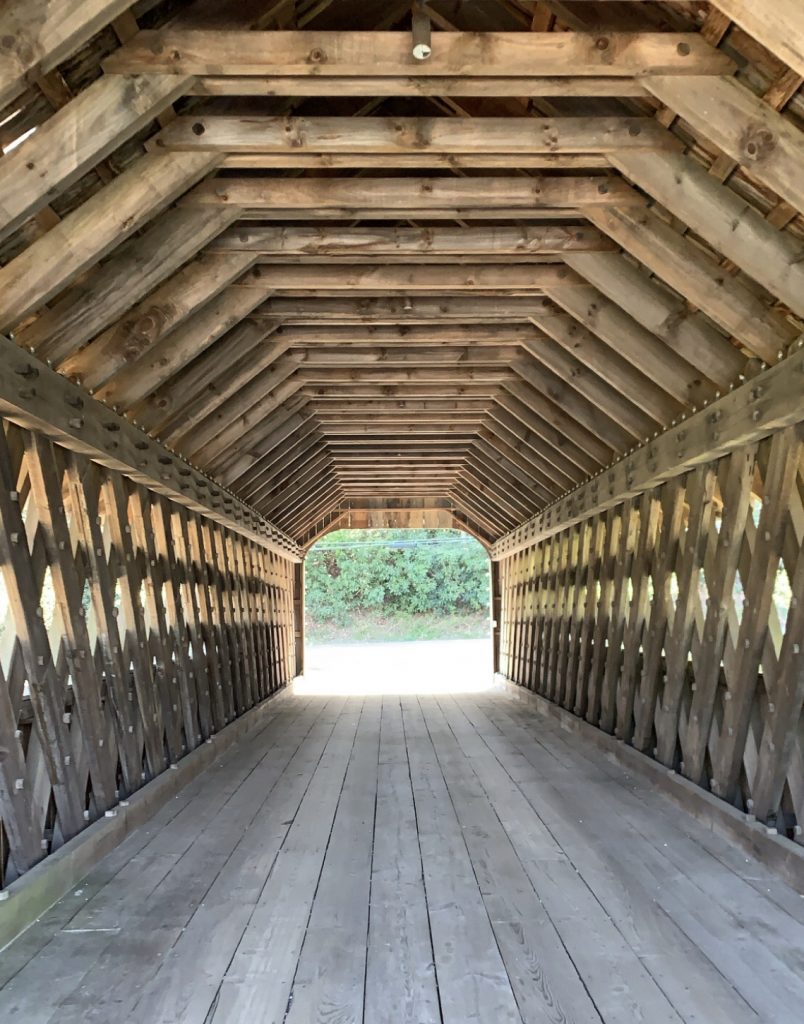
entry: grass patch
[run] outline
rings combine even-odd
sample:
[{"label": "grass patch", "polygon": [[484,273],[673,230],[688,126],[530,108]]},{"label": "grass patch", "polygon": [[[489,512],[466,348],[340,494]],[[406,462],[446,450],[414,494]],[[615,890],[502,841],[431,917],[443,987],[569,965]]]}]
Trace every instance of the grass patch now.
[{"label": "grass patch", "polygon": [[437,616],[430,614],[398,613],[386,616],[381,613],[358,612],[345,624],[328,621],[307,620],[305,639],[311,645],[370,643],[459,639],[484,639],[490,637],[490,621],[487,613],[467,613]]}]

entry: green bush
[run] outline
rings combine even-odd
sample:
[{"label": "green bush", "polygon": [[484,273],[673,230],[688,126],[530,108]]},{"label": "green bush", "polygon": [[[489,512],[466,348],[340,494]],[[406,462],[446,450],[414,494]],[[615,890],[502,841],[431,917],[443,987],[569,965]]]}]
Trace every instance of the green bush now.
[{"label": "green bush", "polygon": [[472,613],[487,611],[489,600],[489,560],[481,545],[465,534],[449,530],[343,530],[334,532],[312,548],[305,563],[306,613],[312,621],[344,625],[358,612],[382,612],[386,615]]}]

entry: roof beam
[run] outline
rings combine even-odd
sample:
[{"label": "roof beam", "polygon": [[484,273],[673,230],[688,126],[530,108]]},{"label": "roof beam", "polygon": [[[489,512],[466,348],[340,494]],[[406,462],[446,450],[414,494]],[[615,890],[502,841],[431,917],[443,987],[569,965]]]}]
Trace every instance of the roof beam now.
[{"label": "roof beam", "polygon": [[[210,256],[203,254],[187,263],[172,276],[128,310],[125,315],[84,346],[73,351],[58,364],[60,372],[78,379],[89,389],[101,388],[118,373],[123,372],[158,347],[168,335],[179,330],[200,314],[201,310],[219,296],[252,262],[247,253],[227,253]],[[270,322],[265,320],[266,331]]]},{"label": "roof beam", "polygon": [[215,341],[236,325],[264,298],[264,294],[252,289],[229,288],[190,314],[183,323],[147,349],[143,356],[132,362],[128,362],[96,391],[97,396],[109,404],[130,409],[161,385],[180,369],[203,352]]},{"label": "roof beam", "polygon": [[207,210],[171,209],[154,221],[143,234],[122,244],[106,262],[94,269],[92,274],[68,290],[51,306],[42,310],[36,318],[16,331],[14,336],[20,345],[34,348],[40,357],[59,363],[113,323],[191,258],[237,217],[236,210]]},{"label": "roof beam", "polygon": [[[701,382],[700,373],[671,347],[633,319],[617,304],[590,286],[582,288],[572,289],[578,295],[565,295],[565,289],[554,289],[549,293],[558,306],[567,311],[575,322],[582,324],[609,347],[608,357],[612,358],[617,353],[648,377],[653,388],[658,387],[683,405],[695,405],[713,396],[714,388]],[[532,318],[534,323],[557,340],[566,342],[566,318],[544,315]],[[669,407],[661,399],[656,406],[656,412],[669,412]]]},{"label": "roof beam", "polygon": [[800,171],[804,160],[804,133],[733,77],[695,77],[690,78],[666,77],[645,80],[649,90],[663,103],[693,126],[700,133],[800,212],[804,212],[804,182]]},{"label": "roof beam", "polygon": [[[267,170],[288,169],[296,171],[310,169],[341,170],[414,170],[420,173],[427,170],[443,170],[453,172],[464,170],[508,170],[511,166],[511,155],[492,153],[443,154],[438,152],[373,154],[351,153],[338,154],[306,153],[295,155],[291,152],[275,154],[253,153],[226,153],[222,151],[219,168],[230,170]],[[610,170],[610,164],[607,155],[599,153],[579,153],[555,154],[538,152],[533,154],[516,154],[517,169],[542,170]]]},{"label": "roof beam", "polygon": [[741,281],[731,276],[693,242],[684,237],[647,209],[636,211],[635,217],[630,210],[597,208],[588,210],[589,218],[659,277],[746,345],[751,351],[766,361],[775,360],[780,349],[798,337],[798,330],[779,313],[771,309]]},{"label": "roof beam", "polygon": [[92,461],[118,471],[140,484],[235,531],[288,558],[300,561],[300,553],[292,540],[242,502],[191,466],[180,457],[146,435],[131,423],[89,396],[85,391],[22,350],[8,338],[0,335],[0,413],[17,424],[43,433],[64,447],[88,456]]},{"label": "roof beam", "polygon": [[578,464],[587,467],[606,463],[610,460],[614,450],[628,446],[628,436],[622,431],[616,431],[616,437],[601,438],[596,427],[597,411],[593,406],[591,420],[584,418],[589,406],[583,400],[575,401],[573,392],[560,378],[546,370],[536,373],[536,366],[532,366],[526,380],[505,383],[503,395],[498,396],[497,402],[536,435],[551,434],[557,447],[563,450],[565,443],[571,452],[571,445],[576,445],[576,459],[582,460]]},{"label": "roof beam", "polygon": [[714,5],[800,75],[804,77],[804,10],[798,0],[775,0],[772,15],[754,0],[713,0]]},{"label": "roof beam", "polygon": [[[345,210],[375,209],[379,211],[440,211],[456,209],[487,211],[502,210],[540,211],[616,205],[644,205],[644,199],[619,176],[541,176],[523,177],[433,177],[389,178],[385,177],[307,178],[217,177],[201,183],[182,199],[182,204],[226,206],[233,205],[245,210],[302,211],[309,217]],[[219,160],[220,154],[167,153],[162,159],[199,158]]]},{"label": "roof beam", "polygon": [[162,75],[101,76],[40,126],[36,132],[0,159],[0,237],[9,234],[86,172],[106,157],[118,146],[152,121],[176,99],[182,95],[189,80],[180,76]]},{"label": "roof beam", "polygon": [[686,472],[693,467],[720,457],[739,447],[756,441],[784,427],[801,422],[804,415],[801,402],[802,386],[804,382],[804,345],[797,345],[791,355],[654,439],[639,447],[532,519],[518,527],[495,544],[491,557],[498,560],[541,541],[565,528]]},{"label": "roof beam", "polygon": [[[668,287],[652,279],[630,259],[618,253],[569,253],[564,257],[567,263],[644,328],[660,339],[722,390],[735,381],[745,365],[745,358],[714,325],[699,312],[691,309],[681,297],[673,294]],[[580,319],[594,330],[598,324],[597,308],[590,305]],[[563,299],[571,300],[574,296],[564,295]],[[579,289],[577,299],[583,296]]]},{"label": "roof beam", "polygon": [[[658,74],[730,74],[734,66],[730,59],[706,42],[699,33],[464,33],[458,32],[440,33],[430,59],[421,63],[411,57],[409,32],[350,31],[338,32],[183,31],[182,30],[143,31],[105,60],[104,70],[127,73],[163,72],[184,75],[314,77],[320,82],[346,76],[428,78],[444,76],[511,77],[648,76]],[[325,86],[329,95],[334,83]]]},{"label": "roof beam", "polygon": [[[265,321],[253,321],[245,319],[193,361],[187,368],[172,376],[137,407],[136,417],[142,427],[171,443],[171,430],[183,433],[191,429],[214,408],[228,397],[253,375],[287,350],[286,341],[276,336],[277,326]],[[269,336],[273,336],[269,344],[263,344]],[[250,377],[243,376],[250,369]]]},{"label": "roof beam", "polygon": [[[622,153],[612,156],[611,161],[621,172],[670,211],[717,250],[800,316],[804,316],[804,244],[799,240],[780,232],[729,188],[722,185],[694,160],[681,153],[669,152],[659,158],[639,153]],[[804,134],[801,138],[798,168],[799,176],[804,163]]]},{"label": "roof beam", "polygon": [[532,312],[544,312],[554,307],[549,300],[536,296],[500,298],[467,294],[456,296],[444,295],[436,297],[420,295],[357,298],[340,296],[302,301],[285,297],[273,298],[255,311],[254,315],[276,317],[286,324],[313,326],[333,322],[342,327],[351,323],[366,325],[376,324],[406,327],[410,324],[435,324],[441,326],[450,323],[499,323],[526,322]]},{"label": "roof beam", "polygon": [[81,273],[126,239],[215,166],[217,158],[208,154],[145,155],[0,269],[0,330],[9,328],[40,307]]},{"label": "roof beam", "polygon": [[220,407],[202,421],[187,440],[182,442],[186,449],[192,452],[193,459],[209,467],[214,472],[222,469],[225,462],[232,457],[232,448],[237,452],[247,450],[263,433],[263,421],[303,387],[303,382],[295,373],[284,380],[271,392],[263,378],[274,380],[279,376],[283,376],[281,367],[287,357],[275,364],[257,376],[241,394],[232,396]]},{"label": "roof beam", "polygon": [[652,117],[483,117],[461,118],[397,117],[287,117],[206,115],[201,112],[173,119],[156,137],[153,144],[167,150],[199,150],[230,154],[303,154],[400,155],[459,154],[574,154],[615,153],[634,148],[656,150],[678,148],[680,143]]},{"label": "roof beam", "polygon": [[0,38],[12,41],[10,46],[4,45],[0,53],[0,108],[4,107],[25,89],[27,83],[38,73],[48,73],[108,23],[132,6],[133,0],[29,0],[24,5],[5,3],[0,13]]},{"label": "roof beam", "polygon": [[[430,292],[497,291],[501,293],[538,292],[548,287],[568,287],[586,283],[562,262],[547,264],[383,264],[375,262],[364,265],[305,264],[301,265],[262,265],[251,270],[237,283],[239,288],[254,287],[265,293],[269,291],[273,294],[311,290],[321,293],[330,292],[379,291],[384,295],[395,292]],[[254,258],[251,253],[229,254],[229,256],[247,256]]]},{"label": "roof beam", "polygon": [[564,349],[551,341],[540,347],[538,353],[532,350],[530,359],[517,361],[513,366],[521,378],[533,386],[546,390],[550,397],[558,398],[566,410],[578,421],[619,450],[652,433],[658,425],[656,420],[639,410]]},{"label": "roof beam", "polygon": [[[648,93],[640,80],[622,77],[592,76],[581,77],[483,76],[457,74],[453,76],[406,76],[387,75],[339,76],[334,87],[339,96],[361,96],[373,98],[382,96],[489,97],[555,96],[560,97],[645,97]],[[314,76],[263,76],[257,75],[234,77],[207,75],[193,80],[187,94],[201,97],[220,96],[283,96],[292,97],[317,96],[331,93],[334,85]]]},{"label": "roof beam", "polygon": [[[545,333],[634,405],[659,422],[669,422],[682,410],[681,402],[689,402],[688,396],[673,398],[679,386],[658,367],[652,376],[646,368],[638,348],[634,353],[629,349],[627,340],[622,344],[607,344],[571,316],[543,318]],[[526,345],[527,350],[538,357],[539,341],[532,341]],[[661,380],[659,385],[654,378]]]},{"label": "roof beam", "polygon": [[[540,331],[529,322],[518,324],[469,324],[422,326],[391,325],[371,326],[324,325],[312,327],[282,326],[281,331],[293,347],[322,349],[341,348],[348,350],[354,347],[382,347],[392,349],[400,347],[461,347],[469,345],[478,348],[492,348],[522,344],[540,336]],[[266,318],[258,317],[262,322],[269,322]]]},{"label": "roof beam", "polygon": [[292,226],[280,227],[244,224],[225,230],[207,246],[209,251],[250,251],[260,255],[290,259],[294,257],[355,257],[364,259],[369,256],[421,256],[500,255],[520,257],[537,254],[562,254],[566,252],[610,251],[616,247],[602,232],[588,226],[538,225],[471,227],[389,228]]},{"label": "roof beam", "polygon": [[217,477],[227,486],[231,486],[236,482],[238,488],[245,478],[250,481],[261,460],[269,455],[274,448],[286,441],[298,431],[303,431],[311,420],[312,414],[305,406],[305,400],[297,401],[292,400],[279,410],[263,420],[263,431],[257,442],[250,447],[241,447],[218,473]]}]

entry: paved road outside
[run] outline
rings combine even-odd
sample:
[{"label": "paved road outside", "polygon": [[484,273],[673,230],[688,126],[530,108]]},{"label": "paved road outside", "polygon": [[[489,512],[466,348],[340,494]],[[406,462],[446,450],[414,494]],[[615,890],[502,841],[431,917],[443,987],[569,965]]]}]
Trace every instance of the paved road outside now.
[{"label": "paved road outside", "polygon": [[492,651],[490,639],[458,640],[307,646],[304,677],[296,684],[295,692],[299,694],[361,695],[366,694],[423,694],[480,692],[492,686]]}]

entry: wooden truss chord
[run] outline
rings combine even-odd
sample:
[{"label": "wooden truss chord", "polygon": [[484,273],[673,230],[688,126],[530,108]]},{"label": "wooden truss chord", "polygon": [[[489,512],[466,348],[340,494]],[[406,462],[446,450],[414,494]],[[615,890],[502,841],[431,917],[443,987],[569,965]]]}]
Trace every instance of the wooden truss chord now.
[{"label": "wooden truss chord", "polygon": [[300,558],[295,544],[236,498],[226,493],[183,460],[146,435],[131,423],[93,399],[84,391],[18,348],[13,342],[0,336],[0,409],[7,418],[27,428],[41,431],[72,450],[88,455],[101,464],[109,467],[195,511],[199,511],[287,557]]},{"label": "wooden truss chord", "polygon": [[[183,75],[245,76],[313,76],[320,82],[345,76],[427,78],[465,76],[485,77],[616,76],[690,75],[729,74],[734,69],[731,59],[708,44],[698,33],[607,33],[603,34],[499,33],[441,33],[432,55],[425,63],[412,59],[408,32],[301,32],[183,31],[167,29],[160,31],[142,31],[103,62],[106,72],[142,74],[156,72]],[[321,89],[332,90],[332,81]]]},{"label": "wooden truss chord", "polygon": [[[279,178],[217,177],[206,180],[189,191],[180,202],[186,205],[209,206],[234,206],[244,210],[271,210],[274,217],[280,211],[305,211],[308,217],[346,210],[375,209],[386,216],[385,211],[441,211],[453,209],[475,210],[487,217],[504,210],[541,211],[576,210],[580,207],[623,206],[644,206],[644,199],[620,177],[608,175],[559,177],[542,175],[529,177],[416,178]],[[174,158],[195,156],[195,160],[218,161],[219,154],[174,154]]]},{"label": "wooden truss chord", "polygon": [[492,558],[501,558],[552,535],[568,526],[661,482],[679,475],[700,462],[724,455],[801,419],[801,382],[804,376],[804,348],[799,345],[787,358],[685,420],[651,439],[537,516],[499,540],[493,549]]},{"label": "wooden truss chord", "polygon": [[678,143],[657,121],[646,117],[536,118],[532,117],[476,118],[282,117],[239,117],[201,114],[176,118],[155,138],[155,146],[169,150],[199,150],[230,154],[318,153],[323,154],[412,154],[426,156],[430,153],[449,154],[572,154],[614,153],[633,148],[656,150],[677,148]]}]

